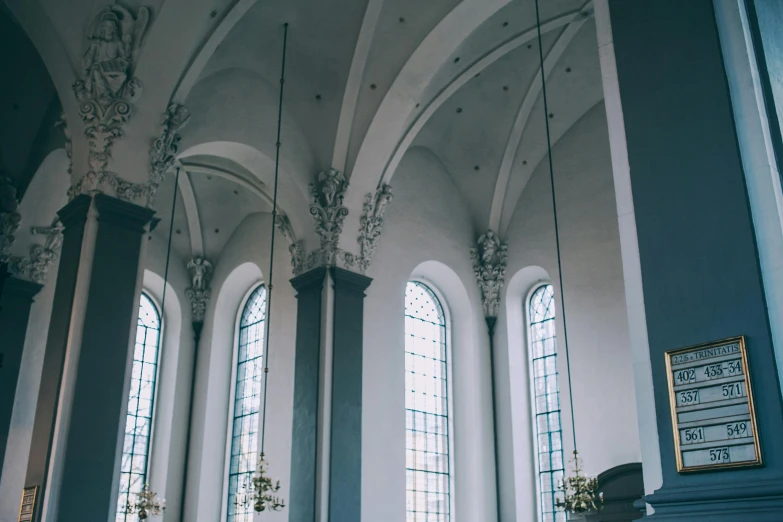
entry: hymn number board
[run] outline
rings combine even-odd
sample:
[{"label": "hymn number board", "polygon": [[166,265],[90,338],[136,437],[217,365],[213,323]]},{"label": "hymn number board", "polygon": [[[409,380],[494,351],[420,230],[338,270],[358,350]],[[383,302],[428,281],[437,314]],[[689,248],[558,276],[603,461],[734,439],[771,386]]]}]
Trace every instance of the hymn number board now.
[{"label": "hymn number board", "polygon": [[670,399],[678,472],[684,472],[733,467],[761,465],[761,457],[744,337],[737,337],[722,341],[666,352],[666,358]]}]

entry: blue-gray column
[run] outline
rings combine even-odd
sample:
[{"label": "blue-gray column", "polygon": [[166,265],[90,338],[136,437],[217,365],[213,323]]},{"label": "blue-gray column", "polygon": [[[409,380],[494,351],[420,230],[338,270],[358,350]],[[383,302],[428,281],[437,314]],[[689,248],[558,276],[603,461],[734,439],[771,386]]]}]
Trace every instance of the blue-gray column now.
[{"label": "blue-gray column", "polygon": [[361,522],[362,385],[363,353],[363,322],[364,292],[371,282],[370,278],[339,268],[332,268],[331,273],[334,285],[333,354],[332,383],[329,506],[329,521]]},{"label": "blue-gray column", "polygon": [[291,479],[289,505],[289,522],[314,522],[316,518],[317,457],[319,388],[321,337],[322,293],[326,270],[320,267],[292,279],[291,283],[297,293],[297,318],[292,445]]},{"label": "blue-gray column", "polygon": [[[681,521],[703,520],[741,522],[783,521],[783,410],[752,223],[713,8],[713,0],[609,0],[621,98],[623,108],[643,282],[663,480],[663,487],[645,499],[656,509],[652,520]],[[664,351],[739,335],[746,335],[764,467],[679,475],[676,470]]]},{"label": "blue-gray column", "polygon": [[118,489],[119,465],[127,405],[127,382],[129,378],[131,339],[136,329],[132,319],[138,305],[136,291],[143,234],[153,214],[152,210],[103,195],[96,195],[91,202],[88,196],[80,196],[59,212],[65,231],[42,380],[28,470],[27,485],[42,485],[47,469],[65,353],[70,332],[75,287],[83,242],[89,240],[83,235],[87,209],[93,204],[98,216],[93,258],[88,270],[89,285],[84,306],[83,325],[76,366],[73,396],[64,444],[61,484],[56,508],[58,520],[108,520],[114,516]]},{"label": "blue-gray column", "polygon": [[2,471],[15,395],[26,335],[31,307],[35,296],[41,290],[41,285],[14,277],[8,277],[4,283],[0,297],[0,336],[2,340],[0,344],[0,475]]},{"label": "blue-gray column", "polygon": [[57,213],[64,227],[62,244],[50,322],[42,368],[41,382],[37,402],[25,483],[25,487],[39,486],[35,522],[40,521],[41,507],[47,486],[46,482],[49,465],[67,342],[69,334],[78,270],[81,258],[86,219],[91,205],[91,198],[83,195],[76,198]]}]

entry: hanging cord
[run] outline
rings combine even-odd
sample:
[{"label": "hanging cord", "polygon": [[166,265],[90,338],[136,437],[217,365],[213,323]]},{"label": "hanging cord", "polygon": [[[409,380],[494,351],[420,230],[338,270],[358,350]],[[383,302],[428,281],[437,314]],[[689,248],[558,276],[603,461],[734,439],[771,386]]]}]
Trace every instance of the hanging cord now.
[{"label": "hanging cord", "polygon": [[266,352],[264,374],[263,407],[262,412],[261,439],[261,454],[264,455],[265,441],[265,425],[267,405],[267,397],[269,366],[269,341],[271,325],[272,296],[273,288],[273,274],[277,212],[277,201],[279,168],[281,141],[281,134],[284,86],[288,27],[288,23],[284,23],[284,31],[282,61],[280,84],[278,114],[276,149],[274,179],[272,219],[270,250],[270,257],[266,312],[265,348]]},{"label": "hanging cord", "polygon": [[164,279],[161,303],[161,310],[162,314],[165,312],[166,289],[169,270],[173,236],[174,218],[176,206],[178,183],[180,172],[179,166],[176,170],[175,182],[171,210],[171,215],[167,248],[166,260],[164,274]]},{"label": "hanging cord", "polygon": [[560,297],[563,319],[563,325],[564,351],[566,359],[568,384],[569,400],[574,447],[575,453],[577,449],[571,375],[569,352],[566,315],[566,308],[565,304],[560,242],[553,165],[548,103],[546,85],[546,74],[544,61],[539,4],[539,0],[535,0],[537,32],[539,51],[540,65],[546,134],[549,170],[553,209],[559,286],[560,290]]}]

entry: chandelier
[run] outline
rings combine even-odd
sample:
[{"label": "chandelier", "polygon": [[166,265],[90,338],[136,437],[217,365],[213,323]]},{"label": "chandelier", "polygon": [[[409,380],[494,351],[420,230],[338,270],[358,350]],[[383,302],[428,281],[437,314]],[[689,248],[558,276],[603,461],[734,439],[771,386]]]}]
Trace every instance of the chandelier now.
[{"label": "chandelier", "polygon": [[599,484],[597,478],[584,476],[578,455],[569,351],[566,309],[557,206],[550,125],[548,116],[549,112],[547,93],[546,75],[540,17],[539,0],[535,0],[535,7],[538,43],[540,75],[541,79],[549,174],[552,202],[558,277],[562,310],[563,338],[564,351],[566,362],[573,443],[573,474],[564,478],[558,485],[559,492],[555,495],[557,508],[573,514],[582,514],[587,512],[600,510],[603,503],[603,493],[598,492]]},{"label": "chandelier", "polygon": [[600,510],[603,503],[603,492],[597,492],[599,486],[598,479],[593,477],[587,477],[583,475],[578,453],[575,449],[573,460],[573,475],[560,481],[558,485],[559,494],[557,494],[556,506],[561,509],[573,514],[580,514],[588,512]]},{"label": "chandelier", "polygon": [[275,494],[280,490],[280,482],[272,480],[267,474],[266,464],[264,454],[262,453],[259,461],[257,470],[250,480],[241,485],[241,489],[251,493],[237,494],[234,503],[237,508],[247,508],[252,504],[253,508],[256,512],[273,511],[281,511],[285,506],[285,500]]},{"label": "chandelier", "polygon": [[145,483],[140,492],[136,494],[133,504],[129,498],[126,504],[126,514],[138,514],[139,520],[145,520],[150,516],[162,516],[165,510],[165,499],[159,499],[156,492],[150,490],[150,485]]}]

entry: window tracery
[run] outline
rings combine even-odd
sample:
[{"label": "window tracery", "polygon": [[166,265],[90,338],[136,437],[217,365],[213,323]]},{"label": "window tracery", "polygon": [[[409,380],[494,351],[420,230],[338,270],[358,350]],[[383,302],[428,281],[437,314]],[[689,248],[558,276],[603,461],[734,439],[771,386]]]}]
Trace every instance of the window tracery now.
[{"label": "window tracery", "polygon": [[534,420],[533,427],[536,440],[536,465],[540,498],[540,513],[542,522],[566,522],[566,513],[556,509],[554,496],[564,471],[559,391],[558,382],[555,319],[555,304],[553,286],[548,284],[538,288],[531,296],[528,311],[528,325],[530,344],[531,378],[533,385],[533,408]]},{"label": "window tracery", "polygon": [[449,417],[447,322],[443,307],[437,297],[429,287],[420,282],[408,282],[406,289],[405,313],[406,423],[406,522],[449,522],[451,514],[451,475],[450,452],[451,441]]},{"label": "window tracery", "polygon": [[116,522],[136,521],[138,516],[125,513],[128,497],[139,493],[147,479],[150,442],[151,439],[161,331],[161,316],[155,304],[146,294],[142,293],[140,301],[135,343],[131,374],[131,380],[121,461],[120,486]]},{"label": "window tracery", "polygon": [[258,461],[258,441],[260,418],[261,389],[263,380],[264,335],[266,308],[266,293],[264,285],[260,285],[250,295],[240,315],[236,367],[235,392],[234,396],[228,476],[227,522],[251,522],[253,518],[253,506],[237,503],[237,496],[245,491],[250,484]]}]

